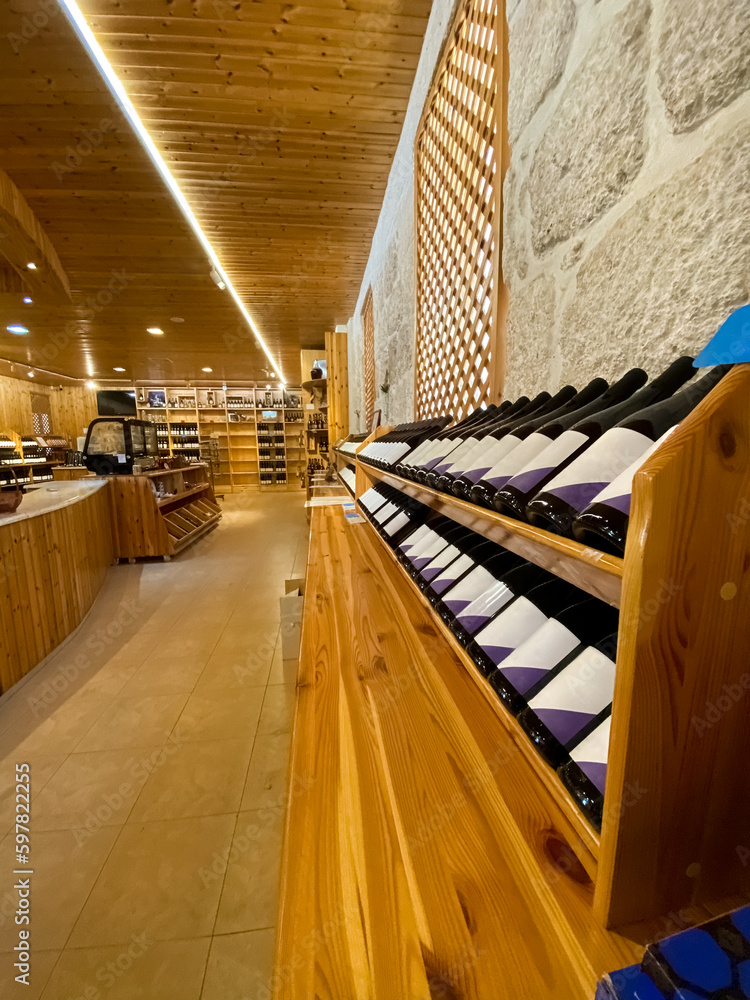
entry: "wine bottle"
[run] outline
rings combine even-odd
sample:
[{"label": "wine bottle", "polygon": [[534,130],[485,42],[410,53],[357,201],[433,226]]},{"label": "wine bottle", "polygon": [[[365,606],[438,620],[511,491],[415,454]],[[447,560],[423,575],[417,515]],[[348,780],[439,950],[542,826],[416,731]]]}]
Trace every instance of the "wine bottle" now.
[{"label": "wine bottle", "polygon": [[478,632],[466,650],[482,674],[489,678],[505,658],[543,626],[551,615],[574,602],[579,595],[579,591],[567,582],[540,571],[541,582],[516,598],[483,628]]},{"label": "wine bottle", "polygon": [[476,566],[461,578],[457,583],[442,594],[440,602],[445,622],[452,623],[458,614],[478,600],[485,598],[489,590],[500,588],[505,589],[501,579],[515,568],[528,564],[519,557],[501,548],[497,549],[487,558],[477,562]]},{"label": "wine bottle", "polygon": [[519,714],[519,720],[537,751],[556,769],[568,759],[569,749],[592,731],[599,715],[611,704],[614,692],[617,637],[615,633],[584,649],[561,663],[551,676],[542,681],[541,690],[532,689],[529,693],[527,707]]},{"label": "wine bottle", "polygon": [[[542,490],[535,495],[526,506],[526,517],[533,524],[560,533],[572,533],[573,521],[598,493],[646,451],[658,437],[681,420],[707,395],[732,366],[719,366],[679,393],[660,393],[658,401],[649,400],[650,405],[633,407],[634,403],[658,383],[658,379],[624,403],[610,409],[578,429],[594,442],[572,461],[567,461],[553,473]],[[615,411],[630,408],[623,419]],[[680,363],[676,361],[667,372]]]},{"label": "wine bottle", "polygon": [[676,425],[669,429],[623,472],[599,493],[594,498],[573,523],[573,536],[580,542],[588,546],[618,556],[623,556],[629,521],[634,476],[647,460],[676,429]]},{"label": "wine bottle", "polygon": [[[535,565],[516,557],[516,562],[512,565],[494,564],[489,565],[491,580],[468,605],[463,602],[454,609],[455,591],[461,594],[462,583],[446,592],[444,603],[456,616],[448,624],[459,642],[465,647],[470,644],[475,633],[486,625],[517,596],[546,581],[549,577]],[[467,583],[475,574],[471,573],[464,579]]]},{"label": "wine bottle", "polygon": [[478,565],[498,552],[499,548],[495,543],[488,541],[481,536],[472,533],[468,538],[463,538],[451,544],[421,571],[421,577],[418,582],[419,587],[442,617],[448,612],[441,604],[442,595]]},{"label": "wine bottle", "polygon": [[443,453],[453,446],[451,442],[471,433],[471,427],[491,418],[508,409],[513,405],[510,401],[506,401],[498,407],[493,404],[485,408],[479,408],[473,411],[463,420],[429,437],[413,452],[403,460],[397,463],[395,469],[398,474],[406,478],[412,478],[415,471],[419,468],[423,467],[434,458],[439,461],[441,448]]},{"label": "wine bottle", "polygon": [[400,425],[377,440],[371,442],[360,452],[358,457],[364,462],[380,468],[390,468],[392,464],[401,459],[413,450],[426,438],[442,429],[451,422],[452,417],[447,416],[423,421]]},{"label": "wine bottle", "polygon": [[611,707],[606,709],[600,722],[591,733],[570,749],[570,759],[559,767],[558,774],[562,781],[581,811],[596,829],[601,829],[603,811],[607,764],[611,729]]},{"label": "wine bottle", "polygon": [[586,597],[579,592],[572,604],[559,610],[525,642],[507,656],[489,677],[490,683],[508,709],[517,715],[525,708],[527,694],[554,670],[571,653],[581,652],[586,644],[594,644],[616,630],[618,625],[618,611],[596,598]]},{"label": "wine bottle", "polygon": [[439,516],[429,518],[401,543],[397,551],[397,557],[405,566],[411,563],[418,554],[421,548],[426,545],[434,538],[449,527],[452,522],[447,518]]},{"label": "wine bottle", "polygon": [[450,462],[450,456],[459,449],[466,447],[469,443],[481,439],[495,427],[512,419],[515,414],[520,414],[529,405],[526,397],[522,397],[500,414],[495,410],[488,409],[484,418],[464,427],[449,439],[438,442],[437,446],[414,472],[413,478],[420,482],[428,484],[431,482],[430,475],[435,469]]},{"label": "wine bottle", "polygon": [[432,570],[428,569],[440,554],[451,545],[457,546],[456,551],[463,551],[462,547],[468,547],[476,538],[475,534],[465,527],[454,522],[450,523],[435,533],[434,537],[421,547],[419,551],[413,554],[407,569],[414,579],[422,578],[425,570],[434,576],[437,571],[434,566]]},{"label": "wine bottle", "polygon": [[561,452],[559,444],[555,444],[564,432],[584,419],[600,413],[626,400],[647,381],[648,376],[643,369],[635,368],[628,372],[593,401],[544,425],[528,437],[501,463],[487,477],[487,481],[497,485],[497,492],[491,501],[494,508],[505,515],[522,519],[527,501],[539,490],[541,482],[567,457]]},{"label": "wine bottle", "polygon": [[[508,441],[512,435],[514,445],[521,439],[518,435],[525,435],[525,428],[535,420],[542,420],[547,415],[552,416],[562,407],[568,406],[577,394],[574,386],[564,386],[556,395],[549,398],[534,410],[513,422],[513,428],[507,424],[498,428],[497,433],[507,429],[508,433],[503,435],[504,441]],[[473,445],[469,450],[462,450],[462,454],[453,456],[450,464],[436,471],[437,475],[431,485],[444,492],[452,492],[452,486],[456,479],[463,475],[469,465],[474,463],[476,454],[486,454],[486,442],[482,440]]]},{"label": "wine bottle", "polygon": [[418,481],[422,482],[429,486],[434,487],[441,475],[450,468],[459,453],[464,454],[475,448],[480,441],[488,441],[492,438],[508,433],[511,428],[527,419],[533,414],[538,413],[542,407],[548,406],[551,399],[550,394],[546,392],[542,392],[519,408],[514,408],[514,412],[509,411],[492,422],[477,429],[474,433],[458,443],[455,448],[443,457],[439,463],[431,462],[430,466],[417,475]]},{"label": "wine bottle", "polygon": [[[609,390],[606,380],[597,378],[593,380],[582,390],[553,412],[531,420],[521,429],[510,436],[516,440],[516,446],[511,449],[488,471],[482,472],[481,466],[470,474],[468,469],[452,483],[452,490],[455,495],[464,498],[470,498],[470,491],[476,485],[478,477],[492,483],[498,475],[509,477],[540,450],[539,437],[548,426],[554,427],[559,420],[564,420],[574,413],[590,412]],[[548,444],[550,439],[543,439],[544,443]]]}]

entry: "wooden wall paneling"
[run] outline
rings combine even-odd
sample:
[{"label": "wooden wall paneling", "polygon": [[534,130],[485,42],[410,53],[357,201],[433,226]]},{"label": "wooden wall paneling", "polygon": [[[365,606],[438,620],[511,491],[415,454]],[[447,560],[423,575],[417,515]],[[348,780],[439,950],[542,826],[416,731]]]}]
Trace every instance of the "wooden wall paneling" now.
[{"label": "wooden wall paneling", "polygon": [[[33,426],[32,418],[31,397],[32,387],[18,379],[0,376],[0,433],[12,432],[17,434],[30,433]],[[37,385],[35,389],[40,390]]]},{"label": "wooden wall paneling", "polygon": [[108,493],[109,483],[100,490],[60,510],[0,527],[0,624],[3,630],[0,645],[0,685],[4,692],[54,650],[80,623],[90,608],[102,585],[113,556]]},{"label": "wooden wall paneling", "polygon": [[327,395],[328,399],[329,448],[334,446],[335,442],[349,435],[349,393],[348,370],[348,350],[347,333],[343,332],[326,333],[326,351],[328,375]]},{"label": "wooden wall paneling", "polygon": [[737,365],[637,473],[625,557],[619,647],[596,910],[610,926],[652,914],[667,913],[693,903],[750,891],[750,871],[743,851],[750,842],[750,773],[743,763],[750,754],[750,674],[748,670],[750,586],[750,365]]}]

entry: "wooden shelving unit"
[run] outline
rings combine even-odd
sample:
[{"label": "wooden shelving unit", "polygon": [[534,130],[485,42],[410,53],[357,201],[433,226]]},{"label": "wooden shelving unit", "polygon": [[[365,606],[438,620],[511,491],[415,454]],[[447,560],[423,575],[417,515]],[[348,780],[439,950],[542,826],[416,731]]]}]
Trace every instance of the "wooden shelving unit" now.
[{"label": "wooden shelving unit", "polygon": [[[604,819],[600,837],[583,821],[556,775],[536,755],[516,723],[436,616],[435,627],[494,708],[500,734],[516,743],[530,765],[535,784],[526,789],[531,813],[537,798],[551,795],[567,824],[566,840],[594,882],[593,917],[608,927],[661,916],[694,904],[729,905],[750,892],[750,871],[736,847],[750,843],[750,773],[744,765],[750,750],[750,702],[747,651],[750,646],[750,518],[747,513],[750,479],[750,365],[739,365],[715,388],[637,473],[625,559],[617,559],[357,462],[357,496],[374,483],[385,482],[621,609]],[[393,558],[393,573],[403,572]]]},{"label": "wooden shelving unit", "polygon": [[[214,492],[209,481],[209,469],[204,463],[195,463],[183,468],[151,472],[136,476],[113,476],[110,481],[111,485],[114,549],[116,558],[126,558],[133,562],[136,558],[160,557],[166,560],[178,554],[217,524],[221,517],[221,510],[216,503]],[[158,482],[169,496],[158,497],[156,489]]]},{"label": "wooden shelving unit", "polygon": [[[212,469],[214,485],[220,492],[260,489],[261,485],[257,435],[257,424],[264,409],[275,411],[283,424],[285,412],[301,410],[302,405],[301,390],[297,388],[273,389],[253,385],[240,387],[187,389],[183,388],[139,387],[135,389],[140,418],[167,425],[169,433],[163,455],[182,453],[172,429],[181,423],[197,424],[198,450],[202,440],[210,437],[216,442],[219,459],[218,466]],[[284,452],[286,485],[295,482],[295,457],[288,461]],[[163,394],[165,406],[148,405],[149,395]],[[207,458],[205,447],[199,454],[202,461]]]}]

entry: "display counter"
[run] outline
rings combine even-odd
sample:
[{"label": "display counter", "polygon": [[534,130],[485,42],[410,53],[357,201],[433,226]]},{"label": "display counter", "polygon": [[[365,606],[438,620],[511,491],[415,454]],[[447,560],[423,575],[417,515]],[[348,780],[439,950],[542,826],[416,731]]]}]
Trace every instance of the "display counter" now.
[{"label": "display counter", "polygon": [[106,480],[49,483],[26,495],[14,514],[0,514],[0,692],[6,691],[56,648],[83,620],[100,590],[113,557],[109,489]]}]

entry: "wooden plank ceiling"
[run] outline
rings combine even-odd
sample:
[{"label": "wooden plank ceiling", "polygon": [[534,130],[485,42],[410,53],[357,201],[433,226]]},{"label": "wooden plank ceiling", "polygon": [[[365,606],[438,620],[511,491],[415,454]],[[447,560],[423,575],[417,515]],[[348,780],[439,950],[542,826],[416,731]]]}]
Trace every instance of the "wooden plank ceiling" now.
[{"label": "wooden plank ceiling", "polygon": [[[84,0],[83,12],[289,382],[299,379],[299,348],[321,346],[325,330],[347,320],[354,307],[417,65],[431,0],[310,0],[309,5],[214,0]],[[4,51],[0,64],[0,166],[18,187],[52,243],[70,283],[72,300],[22,306],[15,272],[0,270],[0,356],[79,377],[112,378],[115,365],[137,380],[216,378],[266,380],[270,364],[254,342],[231,298],[213,284],[204,253],[61,11],[51,0],[5,0],[0,15]],[[22,338],[5,332],[10,323],[23,323],[31,332]],[[127,280],[104,305],[115,272]],[[145,332],[152,325],[165,330],[158,339]],[[203,366],[213,367],[213,377],[200,374]]]}]

